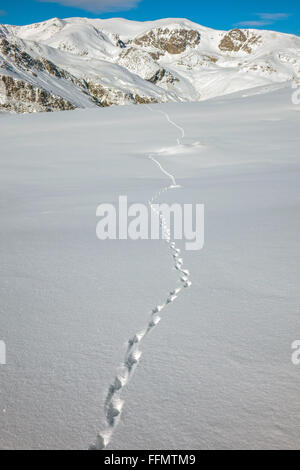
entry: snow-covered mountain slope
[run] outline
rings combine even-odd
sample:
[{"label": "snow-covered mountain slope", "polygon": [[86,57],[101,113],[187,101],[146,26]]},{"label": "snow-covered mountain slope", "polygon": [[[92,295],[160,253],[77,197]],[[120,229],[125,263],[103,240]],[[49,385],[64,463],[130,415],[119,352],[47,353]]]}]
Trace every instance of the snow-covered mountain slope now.
[{"label": "snow-covered mountain slope", "polygon": [[103,20],[99,19],[73,18],[63,20],[55,18],[46,22],[25,26],[0,25],[0,107],[5,110],[20,111],[31,111],[82,108],[117,104],[148,103],[174,101],[197,101],[258,86],[300,79],[300,37],[269,31],[235,29],[228,32],[212,30],[184,19],[165,19],[152,22],[135,22],[122,19]]}]

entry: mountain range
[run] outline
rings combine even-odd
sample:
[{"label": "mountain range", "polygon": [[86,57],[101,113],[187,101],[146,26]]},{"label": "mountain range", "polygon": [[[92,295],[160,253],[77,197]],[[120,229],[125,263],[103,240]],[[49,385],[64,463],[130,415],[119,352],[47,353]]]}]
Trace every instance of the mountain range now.
[{"label": "mountain range", "polygon": [[67,110],[117,105],[176,102],[199,101],[256,87],[292,81],[300,84],[300,37],[271,31],[239,29],[228,31],[218,31],[197,24],[185,19],[166,19],[150,22],[137,22],[115,18],[106,20],[79,18],[61,19],[55,18],[45,22],[24,26],[0,25],[0,111],[21,113],[30,112]]}]

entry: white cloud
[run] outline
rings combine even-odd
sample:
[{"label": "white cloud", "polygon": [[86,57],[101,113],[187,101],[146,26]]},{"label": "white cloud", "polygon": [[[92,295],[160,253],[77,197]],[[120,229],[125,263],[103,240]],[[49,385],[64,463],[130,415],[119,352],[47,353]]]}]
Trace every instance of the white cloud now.
[{"label": "white cloud", "polygon": [[271,25],[277,22],[278,21],[283,20],[288,18],[292,15],[288,13],[257,13],[256,15],[259,19],[256,20],[244,21],[237,23],[238,26],[249,26],[247,27],[264,26]]},{"label": "white cloud", "polygon": [[262,20],[266,20],[274,22],[279,20],[286,19],[292,15],[288,13],[258,13],[260,14],[257,14]]},{"label": "white cloud", "polygon": [[240,26],[265,26],[271,24],[269,21],[257,20],[255,21],[244,21],[237,23]]},{"label": "white cloud", "polygon": [[122,11],[131,9],[136,7],[141,0],[36,0],[44,3],[57,3],[66,6],[78,8],[83,10],[88,11],[95,13],[109,12],[114,11]]}]

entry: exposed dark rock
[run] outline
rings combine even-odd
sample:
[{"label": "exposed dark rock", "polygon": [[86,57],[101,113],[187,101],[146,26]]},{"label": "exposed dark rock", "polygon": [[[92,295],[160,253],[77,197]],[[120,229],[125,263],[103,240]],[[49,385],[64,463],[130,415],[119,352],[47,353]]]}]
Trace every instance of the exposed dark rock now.
[{"label": "exposed dark rock", "polygon": [[92,82],[88,82],[88,88],[90,93],[92,97],[99,106],[107,107],[118,104],[121,102],[125,104],[147,104],[159,102],[152,97],[142,96],[135,93],[127,93],[117,89],[102,86],[101,84],[96,84]]},{"label": "exposed dark rock", "polygon": [[150,31],[142,36],[138,37],[133,40],[134,44],[144,47],[152,47],[164,52],[167,52],[171,54],[179,54],[185,51],[189,47],[196,47],[200,42],[201,37],[199,32],[194,30],[189,30],[181,29],[173,30],[158,28],[158,29]]},{"label": "exposed dark rock", "polygon": [[179,82],[178,78],[175,77],[169,72],[165,69],[163,67],[156,72],[154,76],[151,77],[148,81],[154,84],[156,84],[164,80],[167,84],[168,83],[174,84],[175,82]]},{"label": "exposed dark rock", "polygon": [[20,113],[39,111],[47,111],[45,112],[68,110],[74,110],[76,107],[66,100],[60,97],[51,94],[45,90],[33,86],[29,83],[15,79],[9,76],[0,75],[0,85],[5,94],[1,96],[0,109],[2,110]]},{"label": "exposed dark rock", "polygon": [[149,97],[141,96],[137,94],[133,94],[133,99],[135,104],[150,104],[159,103],[159,100],[156,99],[152,97]]},{"label": "exposed dark rock", "polygon": [[244,32],[238,29],[234,29],[225,35],[219,45],[219,49],[224,52],[236,52],[243,51],[249,54],[253,53],[252,52],[252,46],[259,43],[261,39],[261,36],[257,36],[254,34],[247,31]]},{"label": "exposed dark rock", "polygon": [[5,39],[0,39],[0,51],[3,55],[20,69],[22,70],[31,71],[33,75],[37,72],[34,71],[44,72],[57,78],[62,78],[71,82],[81,87],[85,88],[84,80],[79,80],[66,71],[60,68],[50,61],[42,57],[39,59],[34,58],[30,55],[22,50],[15,44],[10,42]]}]

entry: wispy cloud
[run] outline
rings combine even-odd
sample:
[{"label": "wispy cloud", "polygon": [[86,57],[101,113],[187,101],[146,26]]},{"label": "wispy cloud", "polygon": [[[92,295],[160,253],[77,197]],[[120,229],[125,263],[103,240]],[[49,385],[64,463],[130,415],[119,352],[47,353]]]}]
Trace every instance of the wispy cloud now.
[{"label": "wispy cloud", "polygon": [[136,7],[141,0],[37,0],[35,1],[46,3],[57,3],[66,6],[78,8],[83,10],[88,11],[95,13],[109,12],[116,11],[122,11],[131,9]]},{"label": "wispy cloud", "polygon": [[272,24],[271,22],[262,20],[256,20],[252,21],[242,21],[236,24],[239,26],[264,26]]},{"label": "wispy cloud", "polygon": [[284,20],[290,17],[292,15],[288,13],[258,13],[254,15],[259,18],[255,20],[243,21],[242,21],[236,24],[239,26],[247,26],[251,27],[258,26],[264,26],[271,25],[279,21]]},{"label": "wispy cloud", "polygon": [[256,14],[263,20],[268,20],[273,22],[277,22],[275,21],[286,19],[292,15],[288,13],[258,13],[260,14]]},{"label": "wispy cloud", "polygon": [[0,17],[8,15],[6,14],[8,13],[4,10],[1,10],[0,8]]}]

